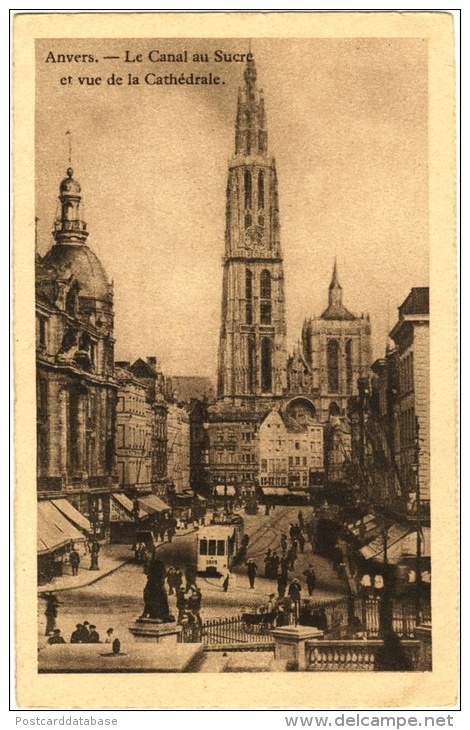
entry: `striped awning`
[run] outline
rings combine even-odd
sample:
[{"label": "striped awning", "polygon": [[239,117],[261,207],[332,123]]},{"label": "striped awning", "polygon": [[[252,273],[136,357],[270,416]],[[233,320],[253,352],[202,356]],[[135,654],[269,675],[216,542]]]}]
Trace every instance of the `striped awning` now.
[{"label": "striped awning", "polygon": [[[122,493],[112,493],[112,498],[128,517],[128,521],[133,521],[133,502],[127,496]],[[143,518],[148,514],[140,505],[139,514],[139,518]]]},{"label": "striped awning", "polygon": [[395,564],[399,562],[403,555],[404,541],[411,531],[409,527],[405,527],[395,523],[389,527],[385,533],[375,538],[368,544],[361,548],[360,552],[367,560],[372,559],[380,562],[384,562],[386,553],[387,562],[391,564]]},{"label": "striped awning", "polygon": [[77,528],[87,532],[91,532],[91,526],[89,520],[83,515],[64,498],[51,500],[51,503]]},{"label": "striped awning", "polygon": [[149,515],[157,513],[169,512],[171,509],[165,502],[155,495],[151,494],[144,497],[139,497],[138,500],[139,504],[145,512]]},{"label": "striped awning", "polygon": [[73,542],[80,542],[86,539],[82,533],[78,531],[54,505],[48,500],[38,502],[37,546],[37,553],[41,555],[53,552]]}]

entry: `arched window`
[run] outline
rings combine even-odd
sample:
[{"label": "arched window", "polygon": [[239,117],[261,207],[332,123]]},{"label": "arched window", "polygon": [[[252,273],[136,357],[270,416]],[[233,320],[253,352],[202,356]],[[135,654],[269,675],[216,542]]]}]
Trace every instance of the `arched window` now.
[{"label": "arched window", "polygon": [[352,394],[353,388],[353,372],[352,349],[352,341],[353,340],[349,339],[346,341],[345,352],[346,381],[346,388],[348,394]]},{"label": "arched window", "polygon": [[264,207],[264,171],[260,171],[258,175],[258,209],[263,211]]},{"label": "arched window", "polygon": [[254,337],[250,336],[247,342],[247,361],[248,371],[247,384],[249,393],[253,393],[255,389],[255,370],[256,366],[255,353],[255,342]]},{"label": "arched window", "polygon": [[252,325],[253,321],[253,310],[252,306],[253,292],[253,275],[250,269],[246,269],[245,280],[245,314],[246,324]]},{"label": "arched window", "polygon": [[272,390],[272,341],[268,338],[263,338],[261,344],[261,389],[263,393],[270,393]]},{"label": "arched window", "polygon": [[251,209],[252,203],[252,181],[251,174],[250,170],[245,170],[244,177],[244,191],[245,209]]},{"label": "arched window", "polygon": [[260,279],[260,323],[263,325],[270,325],[272,320],[271,284],[271,276],[269,271],[263,269]]},{"label": "arched window", "polygon": [[332,416],[339,416],[340,414],[340,409],[337,403],[336,402],[332,402],[329,407],[329,415]]},{"label": "arched window", "polygon": [[328,391],[331,393],[337,393],[339,390],[339,345],[338,341],[334,339],[329,339],[327,346],[327,363],[328,385]]}]

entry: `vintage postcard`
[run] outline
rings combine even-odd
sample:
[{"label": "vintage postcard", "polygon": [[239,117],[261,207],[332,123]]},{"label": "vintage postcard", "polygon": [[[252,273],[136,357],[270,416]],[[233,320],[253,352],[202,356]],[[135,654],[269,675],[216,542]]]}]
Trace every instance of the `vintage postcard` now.
[{"label": "vintage postcard", "polygon": [[453,20],[446,12],[256,13],[17,14],[14,25],[16,482],[16,618],[17,700],[19,707],[122,708],[445,707],[456,703],[458,683],[458,589],[457,568],[455,135]]}]

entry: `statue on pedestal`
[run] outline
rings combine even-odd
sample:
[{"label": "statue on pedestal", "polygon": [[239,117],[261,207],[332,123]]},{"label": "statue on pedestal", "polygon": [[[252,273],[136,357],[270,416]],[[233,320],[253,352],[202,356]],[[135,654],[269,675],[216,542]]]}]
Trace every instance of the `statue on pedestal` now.
[{"label": "statue on pedestal", "polygon": [[141,618],[148,618],[163,623],[175,622],[175,618],[170,613],[168,599],[164,583],[166,575],[166,569],[164,563],[157,559],[153,559],[149,565],[147,577],[147,582],[143,592],[144,604],[144,609]]}]

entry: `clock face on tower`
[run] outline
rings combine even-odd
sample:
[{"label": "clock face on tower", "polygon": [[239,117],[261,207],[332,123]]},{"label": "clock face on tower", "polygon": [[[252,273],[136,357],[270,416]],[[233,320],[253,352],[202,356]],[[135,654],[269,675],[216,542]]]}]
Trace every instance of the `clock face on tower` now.
[{"label": "clock face on tower", "polygon": [[265,244],[265,240],[264,231],[259,225],[248,226],[245,230],[245,246],[248,248],[264,248]]}]

